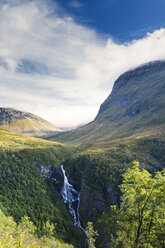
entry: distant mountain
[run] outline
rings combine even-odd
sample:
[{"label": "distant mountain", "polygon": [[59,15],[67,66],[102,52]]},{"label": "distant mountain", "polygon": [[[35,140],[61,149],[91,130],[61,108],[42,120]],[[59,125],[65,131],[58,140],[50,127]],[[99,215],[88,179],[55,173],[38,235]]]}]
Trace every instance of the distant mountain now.
[{"label": "distant mountain", "polygon": [[94,121],[84,126],[72,131],[58,134],[58,135],[51,137],[51,139],[67,143],[77,143],[77,144],[102,141],[125,137],[148,132],[152,132],[158,129],[164,129],[165,125],[165,61],[156,61],[141,66],[135,69],[122,74],[115,82],[112,92],[100,107],[99,111]]},{"label": "distant mountain", "polygon": [[59,129],[54,126],[54,125],[43,119],[33,114],[27,112],[23,112],[12,108],[0,108],[0,126],[10,131],[16,132],[21,134],[25,134],[31,136],[43,136],[52,133],[60,131]]}]

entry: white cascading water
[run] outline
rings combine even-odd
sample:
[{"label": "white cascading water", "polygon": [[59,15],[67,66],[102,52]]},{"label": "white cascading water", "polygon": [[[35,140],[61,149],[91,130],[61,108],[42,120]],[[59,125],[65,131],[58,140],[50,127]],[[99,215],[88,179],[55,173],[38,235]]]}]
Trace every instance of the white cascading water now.
[{"label": "white cascading water", "polygon": [[85,229],[81,226],[80,219],[79,211],[80,201],[80,193],[74,189],[72,185],[68,182],[68,179],[66,175],[65,171],[63,167],[63,165],[61,165],[61,169],[64,177],[64,182],[63,187],[61,191],[61,195],[64,202],[65,203],[68,205],[69,211],[69,212],[73,218],[74,224],[75,226],[79,228],[86,234],[86,233]]}]

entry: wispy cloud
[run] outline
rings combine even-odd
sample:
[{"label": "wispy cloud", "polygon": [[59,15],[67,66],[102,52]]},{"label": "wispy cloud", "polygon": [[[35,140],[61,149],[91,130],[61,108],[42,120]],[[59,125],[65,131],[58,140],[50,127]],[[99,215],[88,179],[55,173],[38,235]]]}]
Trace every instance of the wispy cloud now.
[{"label": "wispy cloud", "polygon": [[73,126],[85,122],[91,121],[95,116],[101,103],[110,92],[114,81],[120,73],[146,62],[158,59],[165,59],[165,29],[156,30],[152,33],[148,33],[142,39],[134,40],[130,43],[118,44],[111,39],[106,40],[94,31],[86,27],[76,23],[71,17],[66,15],[58,5],[51,1],[37,0],[32,1],[26,0],[7,0],[0,2],[0,33],[3,34],[0,38],[0,97],[2,106],[19,108],[26,111],[30,111],[43,117],[54,123],[58,126]]},{"label": "wispy cloud", "polygon": [[74,0],[70,2],[69,5],[70,6],[77,9],[81,9],[84,5],[78,1]]}]

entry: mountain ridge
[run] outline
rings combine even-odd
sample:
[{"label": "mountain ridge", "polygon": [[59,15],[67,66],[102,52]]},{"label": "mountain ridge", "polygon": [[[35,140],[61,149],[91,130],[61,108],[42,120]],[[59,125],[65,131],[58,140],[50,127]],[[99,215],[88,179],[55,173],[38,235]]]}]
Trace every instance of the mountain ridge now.
[{"label": "mountain ridge", "polygon": [[165,119],[164,115],[165,109],[165,61],[155,61],[146,64],[124,73],[115,81],[111,94],[107,98],[101,105],[98,113],[95,119],[91,122],[82,127],[72,131],[58,134],[49,138],[49,139],[71,144],[79,144],[119,138],[130,136],[136,134],[148,132],[156,129],[159,127],[164,127]]},{"label": "mountain ridge", "polygon": [[9,108],[1,107],[0,110],[0,126],[10,131],[16,132],[21,134],[25,134],[31,136],[42,136],[49,133],[61,131],[60,130],[52,124],[40,117],[29,112],[24,112],[13,108]]},{"label": "mountain ridge", "polygon": [[96,116],[94,120],[105,110],[103,106],[106,101],[116,93],[121,87],[125,86],[129,79],[135,77],[137,78],[137,76],[142,77],[143,77],[147,74],[152,74],[160,70],[161,69],[165,70],[165,61],[154,61],[152,62],[146,63],[140,66],[125,72],[119,76],[115,82],[114,83],[113,90],[111,93],[105,100],[101,105],[97,115]]}]

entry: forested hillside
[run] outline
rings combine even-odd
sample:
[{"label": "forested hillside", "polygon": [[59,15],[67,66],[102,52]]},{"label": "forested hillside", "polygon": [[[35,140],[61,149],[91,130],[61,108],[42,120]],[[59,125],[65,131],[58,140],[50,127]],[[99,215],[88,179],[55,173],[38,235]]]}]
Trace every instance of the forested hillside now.
[{"label": "forested hillside", "polygon": [[36,234],[39,236],[43,236],[46,223],[48,222],[55,227],[53,234],[57,239],[67,240],[68,242],[77,243],[78,241],[77,235],[81,237],[81,232],[75,228],[69,215],[66,206],[62,203],[60,195],[60,190],[62,186],[62,176],[59,175],[59,180],[55,181],[54,174],[59,174],[56,168],[59,168],[61,163],[70,155],[70,149],[60,144],[37,139],[24,136],[1,129],[0,132],[0,146],[1,144],[0,153],[0,203],[5,210],[6,214],[12,216],[18,224],[23,216],[28,216],[36,227]]},{"label": "forested hillside", "polygon": [[[62,202],[60,194],[63,184],[63,180],[60,165],[63,163],[70,182],[81,193],[80,212],[82,226],[88,230],[89,223],[93,223],[93,232],[90,228],[90,239],[95,231],[99,234],[93,237],[93,247],[101,248],[104,247],[128,247],[132,248],[137,247],[143,247],[144,237],[147,241],[144,247],[164,247],[163,239],[164,225],[164,193],[165,188],[164,179],[164,174],[156,173],[163,170],[165,158],[165,137],[163,133],[134,137],[127,139],[122,139],[111,142],[99,143],[91,145],[83,145],[76,147],[69,147],[56,143],[28,137],[9,132],[1,129],[0,135],[1,149],[0,154],[1,158],[0,169],[0,193],[1,210],[8,216],[12,216],[17,224],[13,224],[15,229],[8,230],[1,237],[2,244],[9,242],[10,246],[18,244],[13,242],[21,242],[22,247],[26,247],[25,236],[20,240],[20,232],[15,231],[23,220],[34,227],[34,232],[28,236],[29,247],[34,244],[38,247],[70,247],[60,242],[66,242],[72,244],[74,248],[82,247],[86,247],[85,237],[83,232],[73,225],[73,223],[68,213],[67,206]],[[144,214],[144,221],[140,231],[137,244],[135,246],[135,235],[137,235],[139,207],[144,206],[146,201],[147,203]],[[151,221],[151,233],[145,229]],[[153,194],[149,202],[145,199],[150,193]],[[7,227],[9,226],[7,217],[3,217]],[[133,166],[134,159],[140,161],[140,168],[137,162]],[[133,224],[136,231],[129,233],[132,228]],[[137,181],[137,185],[131,184]],[[159,179],[161,184],[156,183]],[[155,179],[151,178],[156,175]],[[51,241],[54,246],[51,246]]]},{"label": "forested hillside", "polygon": [[[55,226],[47,221],[44,227],[44,235],[40,238],[37,237],[36,233],[35,233],[37,228],[34,225],[27,216],[22,217],[20,222],[18,224],[14,221],[12,217],[8,216],[4,216],[6,215],[0,210],[0,247],[3,248],[9,247],[14,248],[14,247],[27,248],[39,248],[54,247],[59,248],[63,247],[64,248],[72,248],[73,246],[61,242],[54,238],[53,234],[55,230]],[[1,208],[3,208],[2,205]]]}]

